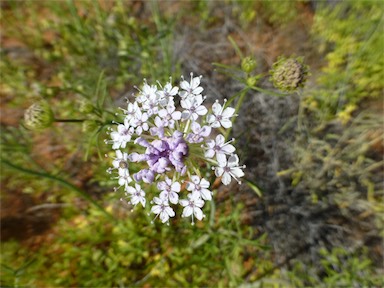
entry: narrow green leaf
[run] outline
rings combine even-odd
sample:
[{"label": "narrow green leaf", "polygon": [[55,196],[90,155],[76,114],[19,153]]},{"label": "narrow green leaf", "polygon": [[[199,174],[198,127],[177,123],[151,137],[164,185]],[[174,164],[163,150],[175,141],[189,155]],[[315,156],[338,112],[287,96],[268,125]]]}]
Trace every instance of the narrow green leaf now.
[{"label": "narrow green leaf", "polygon": [[246,184],[260,197],[262,197],[262,192],[260,188],[253,182],[249,180],[245,179],[244,179]]}]

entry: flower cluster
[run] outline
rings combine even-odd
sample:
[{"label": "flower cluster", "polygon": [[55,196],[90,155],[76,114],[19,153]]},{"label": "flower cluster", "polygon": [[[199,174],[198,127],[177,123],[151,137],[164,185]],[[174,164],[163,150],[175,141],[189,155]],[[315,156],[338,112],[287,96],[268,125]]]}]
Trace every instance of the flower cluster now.
[{"label": "flower cluster", "polygon": [[290,58],[280,57],[277,62],[274,63],[272,68],[270,72],[272,81],[275,87],[279,89],[283,92],[287,92],[287,93],[296,91],[298,88],[303,87],[308,77],[309,73],[309,67],[303,63],[303,58]]},{"label": "flower cluster", "polygon": [[[129,102],[126,109],[122,109],[124,113],[121,123],[117,123],[116,129],[110,132],[111,139],[105,142],[111,144],[116,154],[112,163],[113,167],[108,170],[109,173],[116,172],[119,185],[124,188],[125,193],[129,198],[129,203],[133,205],[141,204],[144,208],[146,204],[146,194],[142,186],[157,183],[158,195],[151,200],[151,211],[164,223],[169,223],[169,219],[176,215],[171,205],[180,204],[183,208],[182,217],[192,216],[192,225],[195,218],[201,220],[205,217],[202,211],[205,201],[212,200],[212,193],[209,189],[210,183],[203,177],[201,168],[207,168],[211,166],[216,176],[221,178],[223,184],[228,185],[233,178],[240,183],[240,179],[244,174],[242,170],[245,166],[240,166],[238,157],[235,153],[235,147],[231,144],[235,139],[227,141],[219,131],[232,127],[232,119],[235,115],[235,109],[226,106],[216,101],[209,111],[204,105],[203,89],[200,85],[201,77],[194,77],[191,72],[191,78],[189,82],[182,77],[179,87],[172,85],[171,80],[164,87],[159,83],[155,85],[149,85],[145,80],[142,88],[135,97],[135,101]],[[134,173],[132,168],[143,167]],[[186,197],[181,196],[182,191],[186,191]]]}]

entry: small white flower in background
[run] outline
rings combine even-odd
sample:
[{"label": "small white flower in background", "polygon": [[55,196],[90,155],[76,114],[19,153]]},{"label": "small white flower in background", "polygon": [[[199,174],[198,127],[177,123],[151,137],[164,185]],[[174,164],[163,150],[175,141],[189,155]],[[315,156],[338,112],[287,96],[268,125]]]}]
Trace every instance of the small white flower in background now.
[{"label": "small white flower in background", "polygon": [[162,181],[157,184],[157,188],[161,191],[160,196],[160,198],[170,200],[168,201],[172,203],[177,205],[179,197],[178,193],[180,192],[181,187],[180,183],[176,182],[174,182],[166,176],[164,181]]},{"label": "small white flower in background", "polygon": [[209,126],[205,126],[201,127],[197,122],[193,122],[191,125],[191,129],[193,133],[189,133],[186,138],[186,140],[190,143],[198,143],[203,142],[205,138],[209,136],[211,132],[211,127]]},{"label": "small white flower in background", "polygon": [[143,131],[147,131],[149,130],[149,126],[147,122],[147,121],[149,117],[147,113],[146,112],[142,113],[139,109],[132,121],[132,126],[136,128],[135,130],[137,134],[137,135],[141,135]]},{"label": "small white flower in background", "polygon": [[[209,181],[203,177],[201,171],[202,167],[211,168],[215,171],[216,176],[221,178],[223,184],[228,185],[233,177],[237,182],[244,175],[237,156],[233,154],[236,148],[232,145],[233,139],[226,142],[224,135],[217,133],[232,126],[231,118],[235,116],[233,108],[225,106],[226,102],[222,106],[216,100],[210,113],[203,103],[206,97],[201,94],[205,90],[200,86],[201,76],[195,78],[191,72],[191,78],[188,83],[183,77],[179,87],[169,82],[163,87],[159,82],[155,85],[149,85],[145,80],[142,88],[132,103],[128,103],[127,110],[122,109],[125,114],[119,116],[123,118],[116,122],[117,128],[110,133],[111,140],[105,142],[111,145],[117,156],[112,157],[112,166],[107,173],[117,172],[117,181],[119,185],[115,190],[122,188],[129,199],[129,203],[135,206],[140,203],[144,208],[146,204],[146,194],[142,188],[151,186],[157,190],[153,196],[151,211],[163,223],[167,223],[176,215],[171,205],[179,205],[183,207],[182,217],[192,217],[192,225],[195,219],[201,220],[205,217],[202,210],[206,201],[212,201],[212,193]],[[130,166],[131,161],[136,164]],[[130,170],[135,168],[135,173]],[[145,191],[153,191],[152,188]]]},{"label": "small white flower in background", "polygon": [[116,157],[113,161],[112,164],[113,165],[115,169],[120,169],[118,170],[124,169],[122,170],[128,169],[128,154],[125,152],[121,152],[120,150],[116,150]]},{"label": "small white flower in background", "polygon": [[187,109],[182,112],[181,117],[182,120],[193,119],[191,120],[196,121],[200,115],[201,116],[207,114],[208,111],[206,107],[202,105],[204,99],[201,95],[197,95],[195,96],[190,97],[192,98],[187,97],[180,102],[182,108]]},{"label": "small white flower in background", "polygon": [[240,182],[239,178],[243,177],[244,175],[243,171],[241,169],[245,168],[245,166],[239,166],[239,159],[237,155],[232,155],[228,158],[228,162],[225,158],[225,160],[221,162],[219,162],[219,167],[215,167],[215,175],[218,177],[222,176],[222,183],[226,185],[230,184],[231,181],[231,177],[235,179],[236,181]]},{"label": "small white flower in background", "polygon": [[130,183],[134,180],[130,177],[128,169],[119,169],[118,174],[119,174],[118,179],[118,183],[120,186],[121,187],[125,187],[126,190],[127,188],[129,183]]},{"label": "small white flower in background", "polygon": [[222,107],[217,100],[212,106],[212,110],[213,114],[208,115],[208,119],[207,120],[213,128],[218,128],[221,126],[224,128],[228,128],[232,127],[232,121],[229,119],[234,116],[235,109],[231,107],[224,108],[224,104]]},{"label": "small white flower in background", "polygon": [[134,133],[134,128],[130,127],[129,120],[125,119],[123,124],[118,125],[117,130],[112,132],[111,135],[113,145],[112,148],[113,149],[125,148],[127,143],[131,140],[132,136]]},{"label": "small white flower in background", "polygon": [[126,118],[127,122],[131,121],[134,117],[136,113],[139,110],[138,103],[136,102],[132,103],[128,103],[127,108],[127,110],[122,109],[126,115],[125,120]]},{"label": "small white flower in background", "polygon": [[173,129],[174,127],[175,121],[177,121],[181,119],[181,112],[179,111],[175,111],[175,109],[176,109],[174,105],[169,105],[169,104],[165,107],[167,108],[161,109],[158,113],[158,114],[161,118],[163,121],[165,127],[169,127]]},{"label": "small white flower in background", "polygon": [[160,97],[160,105],[164,107],[165,106],[167,106],[169,102],[173,103],[174,96],[176,96],[179,91],[179,87],[175,86],[176,87],[172,87],[172,85],[169,81],[164,87],[163,90],[159,90],[158,93],[158,94]]},{"label": "small white flower in background", "polygon": [[157,205],[155,205],[151,208],[151,212],[158,215],[155,217],[159,216],[159,217],[162,222],[163,223],[168,222],[169,218],[175,216],[175,212],[174,211],[169,205],[167,199],[162,198],[154,197],[153,202]]},{"label": "small white flower in background", "polygon": [[182,215],[182,217],[187,217],[192,216],[192,224],[194,224],[194,220],[193,216],[197,218],[198,220],[202,220],[205,216],[202,211],[201,209],[204,205],[204,201],[196,194],[189,194],[187,195],[188,199],[186,199],[180,200],[180,204],[184,207]]},{"label": "small white flower in background", "polygon": [[190,177],[192,181],[187,183],[187,190],[192,192],[192,194],[197,194],[198,197],[209,201],[212,199],[212,192],[208,189],[210,185],[210,183],[205,179],[204,178],[200,179],[200,177],[196,175]]},{"label": "small white flower in background", "polygon": [[216,158],[219,163],[222,162],[226,161],[226,154],[228,155],[232,154],[235,150],[235,148],[233,145],[229,144],[235,140],[233,139],[229,140],[231,141],[225,142],[225,138],[223,135],[219,134],[220,135],[217,135],[215,140],[207,140],[206,142],[208,150],[205,153],[205,157],[209,158],[213,158],[216,153]]},{"label": "small white flower in background", "polygon": [[188,82],[182,77],[183,81],[180,84],[180,88],[184,90],[180,92],[180,97],[184,99],[185,98],[190,96],[199,95],[203,92],[204,89],[198,85],[200,85],[201,76],[199,77],[194,77],[193,79],[193,73],[191,73],[191,80],[192,81]]},{"label": "small white flower in background", "polygon": [[142,190],[140,185],[139,184],[135,184],[135,188],[130,186],[127,186],[126,189],[126,193],[127,191],[129,198],[130,196],[130,203],[135,206],[139,203],[141,203],[143,207],[145,207],[146,201],[145,196],[145,192]]}]

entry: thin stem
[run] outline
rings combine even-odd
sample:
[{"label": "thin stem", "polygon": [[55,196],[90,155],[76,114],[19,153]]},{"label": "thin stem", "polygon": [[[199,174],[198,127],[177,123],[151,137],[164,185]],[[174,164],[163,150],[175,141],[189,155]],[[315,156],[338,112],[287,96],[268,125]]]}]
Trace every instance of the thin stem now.
[{"label": "thin stem", "polygon": [[303,103],[302,94],[300,90],[298,93],[300,99],[299,100],[298,118],[297,125],[299,132],[303,131],[302,130],[302,126],[303,116],[304,107],[302,101]]},{"label": "thin stem", "polygon": [[81,122],[83,122],[87,119],[54,119],[55,122],[72,122],[76,123]]},{"label": "thin stem", "polygon": [[[235,110],[234,114],[236,115],[239,110],[240,109],[242,104],[249,89],[244,89],[240,95],[240,96],[236,104]],[[232,130],[234,123],[235,125],[235,119],[232,123],[232,125],[227,131],[225,135],[225,137],[226,141],[227,141],[230,134]]]}]

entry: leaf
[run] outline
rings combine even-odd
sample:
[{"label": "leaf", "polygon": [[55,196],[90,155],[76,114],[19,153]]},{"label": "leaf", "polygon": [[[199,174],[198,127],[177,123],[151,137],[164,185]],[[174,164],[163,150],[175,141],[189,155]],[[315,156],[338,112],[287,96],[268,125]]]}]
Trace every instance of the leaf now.
[{"label": "leaf", "polygon": [[249,180],[245,179],[245,183],[260,197],[262,197],[262,190],[253,182]]},{"label": "leaf", "polygon": [[104,81],[104,71],[102,71],[99,76],[95,92],[95,94],[97,98],[96,103],[97,108],[100,110],[103,110],[101,109],[104,103],[106,95],[106,85]]},{"label": "leaf", "polygon": [[209,240],[210,236],[209,234],[205,234],[203,235],[193,243],[192,243],[191,247],[194,249],[197,248],[202,245]]}]

